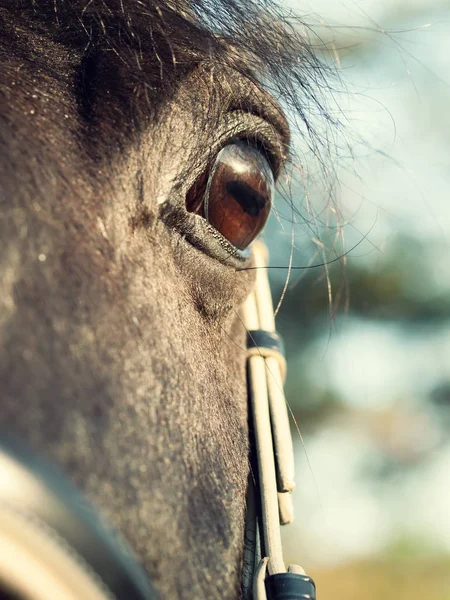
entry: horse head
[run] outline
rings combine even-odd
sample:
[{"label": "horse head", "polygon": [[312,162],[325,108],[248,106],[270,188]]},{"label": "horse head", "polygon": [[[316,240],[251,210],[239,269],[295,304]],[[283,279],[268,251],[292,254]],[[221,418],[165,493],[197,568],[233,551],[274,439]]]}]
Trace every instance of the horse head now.
[{"label": "horse head", "polygon": [[286,100],[300,107],[301,95],[314,97],[313,56],[304,41],[292,33],[273,7],[248,3],[117,0],[2,0],[0,150],[1,155],[0,352],[1,426],[55,463],[127,539],[164,598],[237,598],[240,594],[249,457],[245,330],[238,310],[255,282],[249,245],[264,225],[274,184],[288,155],[289,131],[278,102],[263,88],[266,82]]}]

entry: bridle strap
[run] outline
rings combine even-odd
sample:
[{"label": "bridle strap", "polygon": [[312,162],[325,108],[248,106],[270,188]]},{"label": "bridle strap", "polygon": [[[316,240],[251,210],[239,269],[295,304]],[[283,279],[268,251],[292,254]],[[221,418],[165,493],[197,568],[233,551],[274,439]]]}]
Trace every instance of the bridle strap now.
[{"label": "bridle strap", "polygon": [[24,443],[12,438],[5,432],[0,433],[0,597],[5,588],[14,592],[11,596],[37,600],[155,600],[159,597],[138,560],[120,536],[107,526],[103,518],[56,468],[37,456]]},{"label": "bridle strap", "polygon": [[293,519],[293,510],[291,494],[294,489],[294,458],[287,406],[283,389],[286,366],[280,337],[276,332],[271,293],[267,273],[268,251],[261,242],[254,242],[253,254],[256,271],[256,280],[254,289],[242,307],[242,318],[248,332],[248,373],[247,377],[257,463],[261,517],[261,534],[262,558],[256,570],[253,583],[253,600],[275,600],[282,597],[294,599],[315,599],[315,585],[300,566],[291,566],[286,570],[283,557],[280,524],[290,523]]}]

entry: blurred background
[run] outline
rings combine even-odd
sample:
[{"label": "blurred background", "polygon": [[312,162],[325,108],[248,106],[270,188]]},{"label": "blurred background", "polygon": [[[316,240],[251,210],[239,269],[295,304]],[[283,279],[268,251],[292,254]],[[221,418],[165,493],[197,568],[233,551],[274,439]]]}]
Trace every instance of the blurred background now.
[{"label": "blurred background", "polygon": [[[305,269],[270,269],[275,304],[286,291],[276,320],[285,340],[288,360],[287,396],[300,433],[293,427],[297,461],[296,522],[284,531],[287,561],[303,565],[316,581],[320,600],[424,600],[450,600],[450,89],[450,0],[405,0],[341,2],[285,0],[314,27],[314,35],[304,29],[322,51],[325,62],[337,66],[340,81],[334,83],[328,112],[341,124],[330,128],[321,161],[315,158],[304,138],[297,134],[294,176],[287,176],[266,236],[272,266],[310,267]],[[284,196],[291,194],[297,208],[293,212]]]}]

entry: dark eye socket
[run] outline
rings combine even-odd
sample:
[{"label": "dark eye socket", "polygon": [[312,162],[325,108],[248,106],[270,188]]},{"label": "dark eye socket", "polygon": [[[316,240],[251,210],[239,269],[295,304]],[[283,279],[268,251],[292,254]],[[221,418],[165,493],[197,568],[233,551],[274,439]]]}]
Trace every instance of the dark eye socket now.
[{"label": "dark eye socket", "polygon": [[243,250],[254,240],[264,227],[270,212],[274,185],[274,179],[271,167],[262,152],[244,142],[238,141],[224,147],[218,154],[210,168],[205,171],[188,193],[186,201],[187,210],[202,216],[236,248]]}]

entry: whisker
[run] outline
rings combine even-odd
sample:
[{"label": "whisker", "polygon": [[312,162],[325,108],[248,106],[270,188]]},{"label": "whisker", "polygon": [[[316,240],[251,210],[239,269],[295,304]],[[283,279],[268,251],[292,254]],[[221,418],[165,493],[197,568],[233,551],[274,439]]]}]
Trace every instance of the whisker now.
[{"label": "whisker", "polygon": [[365,241],[372,231],[375,226],[375,222],[363,237],[355,244],[348,250],[343,253],[339,256],[333,259],[312,265],[304,266],[296,266],[284,265],[276,266],[272,265],[264,266],[254,266],[244,267],[236,269],[238,271],[245,271],[263,269],[277,269],[300,270],[305,270],[328,266],[341,260],[352,252],[364,241]]}]

